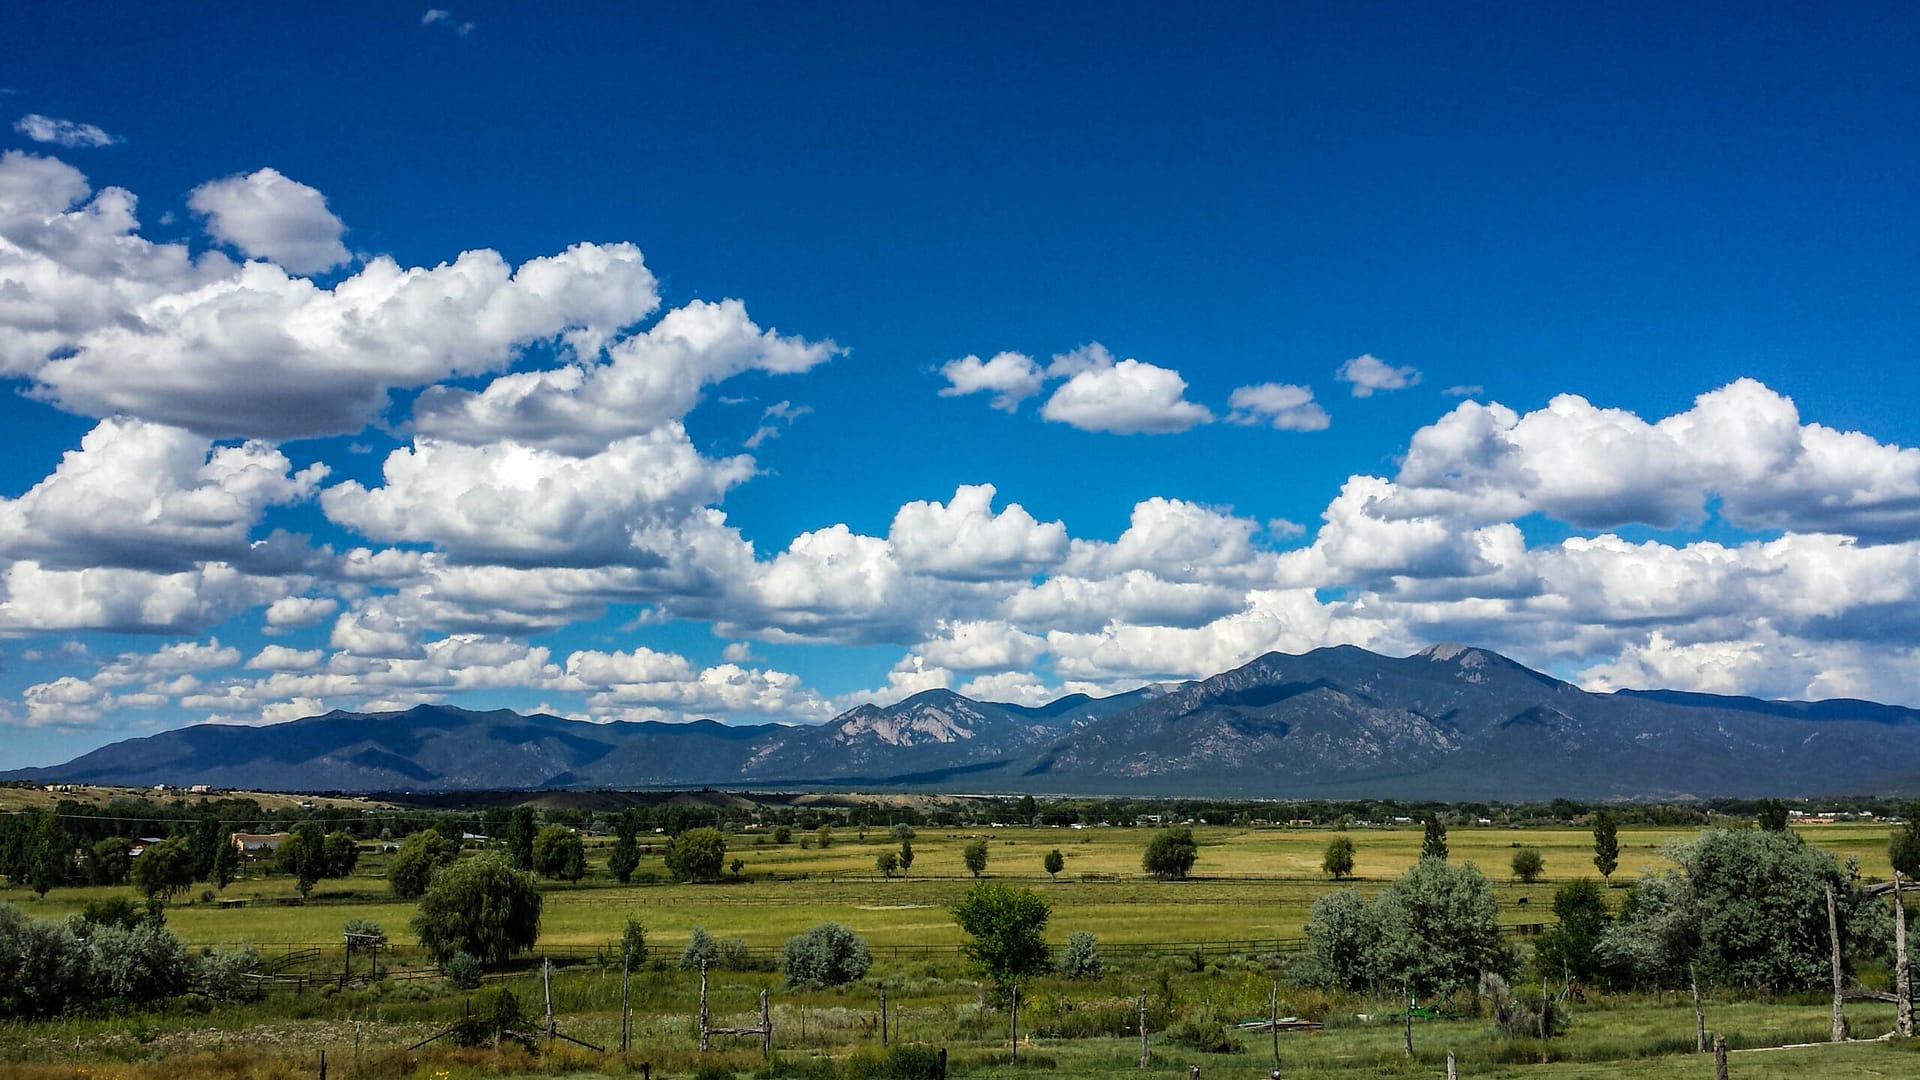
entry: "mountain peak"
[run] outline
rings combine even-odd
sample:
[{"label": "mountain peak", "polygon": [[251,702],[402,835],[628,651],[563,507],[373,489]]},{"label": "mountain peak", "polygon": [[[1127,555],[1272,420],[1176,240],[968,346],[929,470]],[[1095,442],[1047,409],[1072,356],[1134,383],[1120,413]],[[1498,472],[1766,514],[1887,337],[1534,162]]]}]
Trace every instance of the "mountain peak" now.
[{"label": "mountain peak", "polygon": [[[1459,660],[1468,654],[1484,654],[1483,650],[1460,643],[1444,642],[1432,645],[1415,654],[1436,662],[1448,662]],[[1464,662],[1470,662],[1470,657]]]}]

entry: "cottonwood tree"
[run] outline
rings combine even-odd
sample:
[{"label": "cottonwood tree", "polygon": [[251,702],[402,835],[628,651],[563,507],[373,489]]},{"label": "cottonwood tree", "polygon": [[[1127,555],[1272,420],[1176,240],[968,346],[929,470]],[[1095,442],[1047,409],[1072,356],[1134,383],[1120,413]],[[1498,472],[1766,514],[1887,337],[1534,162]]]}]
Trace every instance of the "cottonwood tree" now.
[{"label": "cottonwood tree", "polygon": [[981,883],[973,884],[951,910],[955,921],[970,938],[961,947],[974,972],[990,977],[998,992],[1049,970],[1052,962],[1043,936],[1051,910],[1047,901],[1034,891],[998,883]]},{"label": "cottonwood tree", "polygon": [[149,845],[134,862],[130,872],[130,880],[150,900],[168,901],[192,884],[191,857],[187,840],[182,837],[173,837],[156,844]]},{"label": "cottonwood tree", "polygon": [[425,893],[436,869],[453,861],[457,857],[458,849],[435,830],[425,830],[406,837],[388,866],[387,875],[390,891],[398,899],[416,899]]},{"label": "cottonwood tree", "polygon": [[1893,869],[1909,880],[1920,878],[1920,802],[1909,802],[1902,809],[1903,824],[1890,836],[1889,851]]},{"label": "cottonwood tree", "polygon": [[621,884],[629,883],[633,872],[637,869],[640,857],[637,839],[639,824],[631,811],[622,813],[615,818],[616,840],[609,854],[608,869]]},{"label": "cottonwood tree", "polygon": [[718,830],[709,826],[685,831],[669,840],[664,855],[667,870],[678,880],[698,882],[718,879],[725,862],[726,839]]},{"label": "cottonwood tree", "polygon": [[533,855],[533,869],[543,877],[579,882],[586,872],[584,845],[580,837],[566,826],[556,824],[543,827],[535,837]]},{"label": "cottonwood tree", "polygon": [[1191,829],[1185,826],[1161,832],[1154,837],[1143,854],[1142,863],[1144,870],[1155,877],[1164,880],[1185,879],[1197,860],[1198,848]]},{"label": "cottonwood tree", "polygon": [[1522,847],[1515,851],[1511,860],[1511,868],[1515,877],[1523,883],[1532,884],[1538,880],[1544,869],[1544,858],[1536,847]]},{"label": "cottonwood tree", "polygon": [[1046,854],[1043,859],[1043,867],[1053,880],[1057,880],[1057,876],[1065,867],[1064,855],[1057,849],[1053,849]]},{"label": "cottonwood tree", "polygon": [[1605,969],[1599,958],[1599,949],[1608,927],[1612,924],[1601,887],[1584,876],[1564,884],[1555,893],[1552,905],[1557,923],[1541,935],[1535,946],[1535,967],[1544,981],[1567,977],[1590,983],[1602,977]]},{"label": "cottonwood tree", "polygon": [[988,844],[984,838],[978,838],[966,844],[962,852],[964,865],[970,871],[974,878],[978,879],[987,867],[989,853]]},{"label": "cottonwood tree", "polygon": [[1330,841],[1323,855],[1322,870],[1337,881],[1352,876],[1355,864],[1355,846],[1351,838],[1344,836],[1339,836]]}]

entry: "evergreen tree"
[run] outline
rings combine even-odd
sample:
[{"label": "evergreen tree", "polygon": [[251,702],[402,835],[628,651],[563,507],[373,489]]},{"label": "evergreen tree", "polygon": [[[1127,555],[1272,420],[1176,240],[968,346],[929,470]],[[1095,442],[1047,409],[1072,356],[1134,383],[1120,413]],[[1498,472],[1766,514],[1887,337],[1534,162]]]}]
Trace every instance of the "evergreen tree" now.
[{"label": "evergreen tree", "polygon": [[1422,846],[1422,859],[1435,858],[1444,861],[1448,858],[1447,830],[1436,813],[1429,812],[1424,821],[1424,836]]}]

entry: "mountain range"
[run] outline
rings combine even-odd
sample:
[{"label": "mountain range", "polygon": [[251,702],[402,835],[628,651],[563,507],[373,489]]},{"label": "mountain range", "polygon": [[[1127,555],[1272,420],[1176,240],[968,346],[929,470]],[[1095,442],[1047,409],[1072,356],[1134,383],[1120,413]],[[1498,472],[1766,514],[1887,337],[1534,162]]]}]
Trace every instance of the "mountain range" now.
[{"label": "mountain range", "polygon": [[1272,653],[1208,679],[1100,698],[1074,694],[1038,708],[973,700],[946,690],[926,691],[889,706],[863,705],[818,726],[585,722],[547,715],[423,705],[403,712],[331,713],[271,726],[199,725],[104,746],[62,765],[0,774],[40,782],[359,791],[707,786],[870,788],[1088,794],[1467,799],[1626,798],[1909,793],[1920,789],[1920,711],[1863,701],[1792,702],[1669,691],[1589,692],[1483,649],[1441,644],[1407,657],[1387,657],[1350,645],[1295,655]]}]

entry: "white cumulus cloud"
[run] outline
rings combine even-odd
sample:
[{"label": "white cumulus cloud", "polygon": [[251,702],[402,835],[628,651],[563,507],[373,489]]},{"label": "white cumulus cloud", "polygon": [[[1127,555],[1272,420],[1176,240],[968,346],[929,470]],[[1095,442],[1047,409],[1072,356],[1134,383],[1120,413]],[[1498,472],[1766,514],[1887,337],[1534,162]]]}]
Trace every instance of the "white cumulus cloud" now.
[{"label": "white cumulus cloud", "polygon": [[69,148],[94,148],[112,145],[122,141],[119,137],[112,135],[96,125],[55,118],[31,112],[17,120],[13,126],[15,131],[36,142],[56,145]]},{"label": "white cumulus cloud", "polygon": [[1421,378],[1420,372],[1412,366],[1393,366],[1369,354],[1362,354],[1343,363],[1335,375],[1338,380],[1350,383],[1353,397],[1367,398],[1377,391],[1398,390],[1418,384]]},{"label": "white cumulus cloud", "polygon": [[205,217],[208,235],[235,248],[247,256],[268,259],[296,273],[320,273],[350,261],[352,255],[341,241],[346,226],[329,210],[324,194],[269,167],[212,181],[195,188],[189,196],[189,207]]}]

